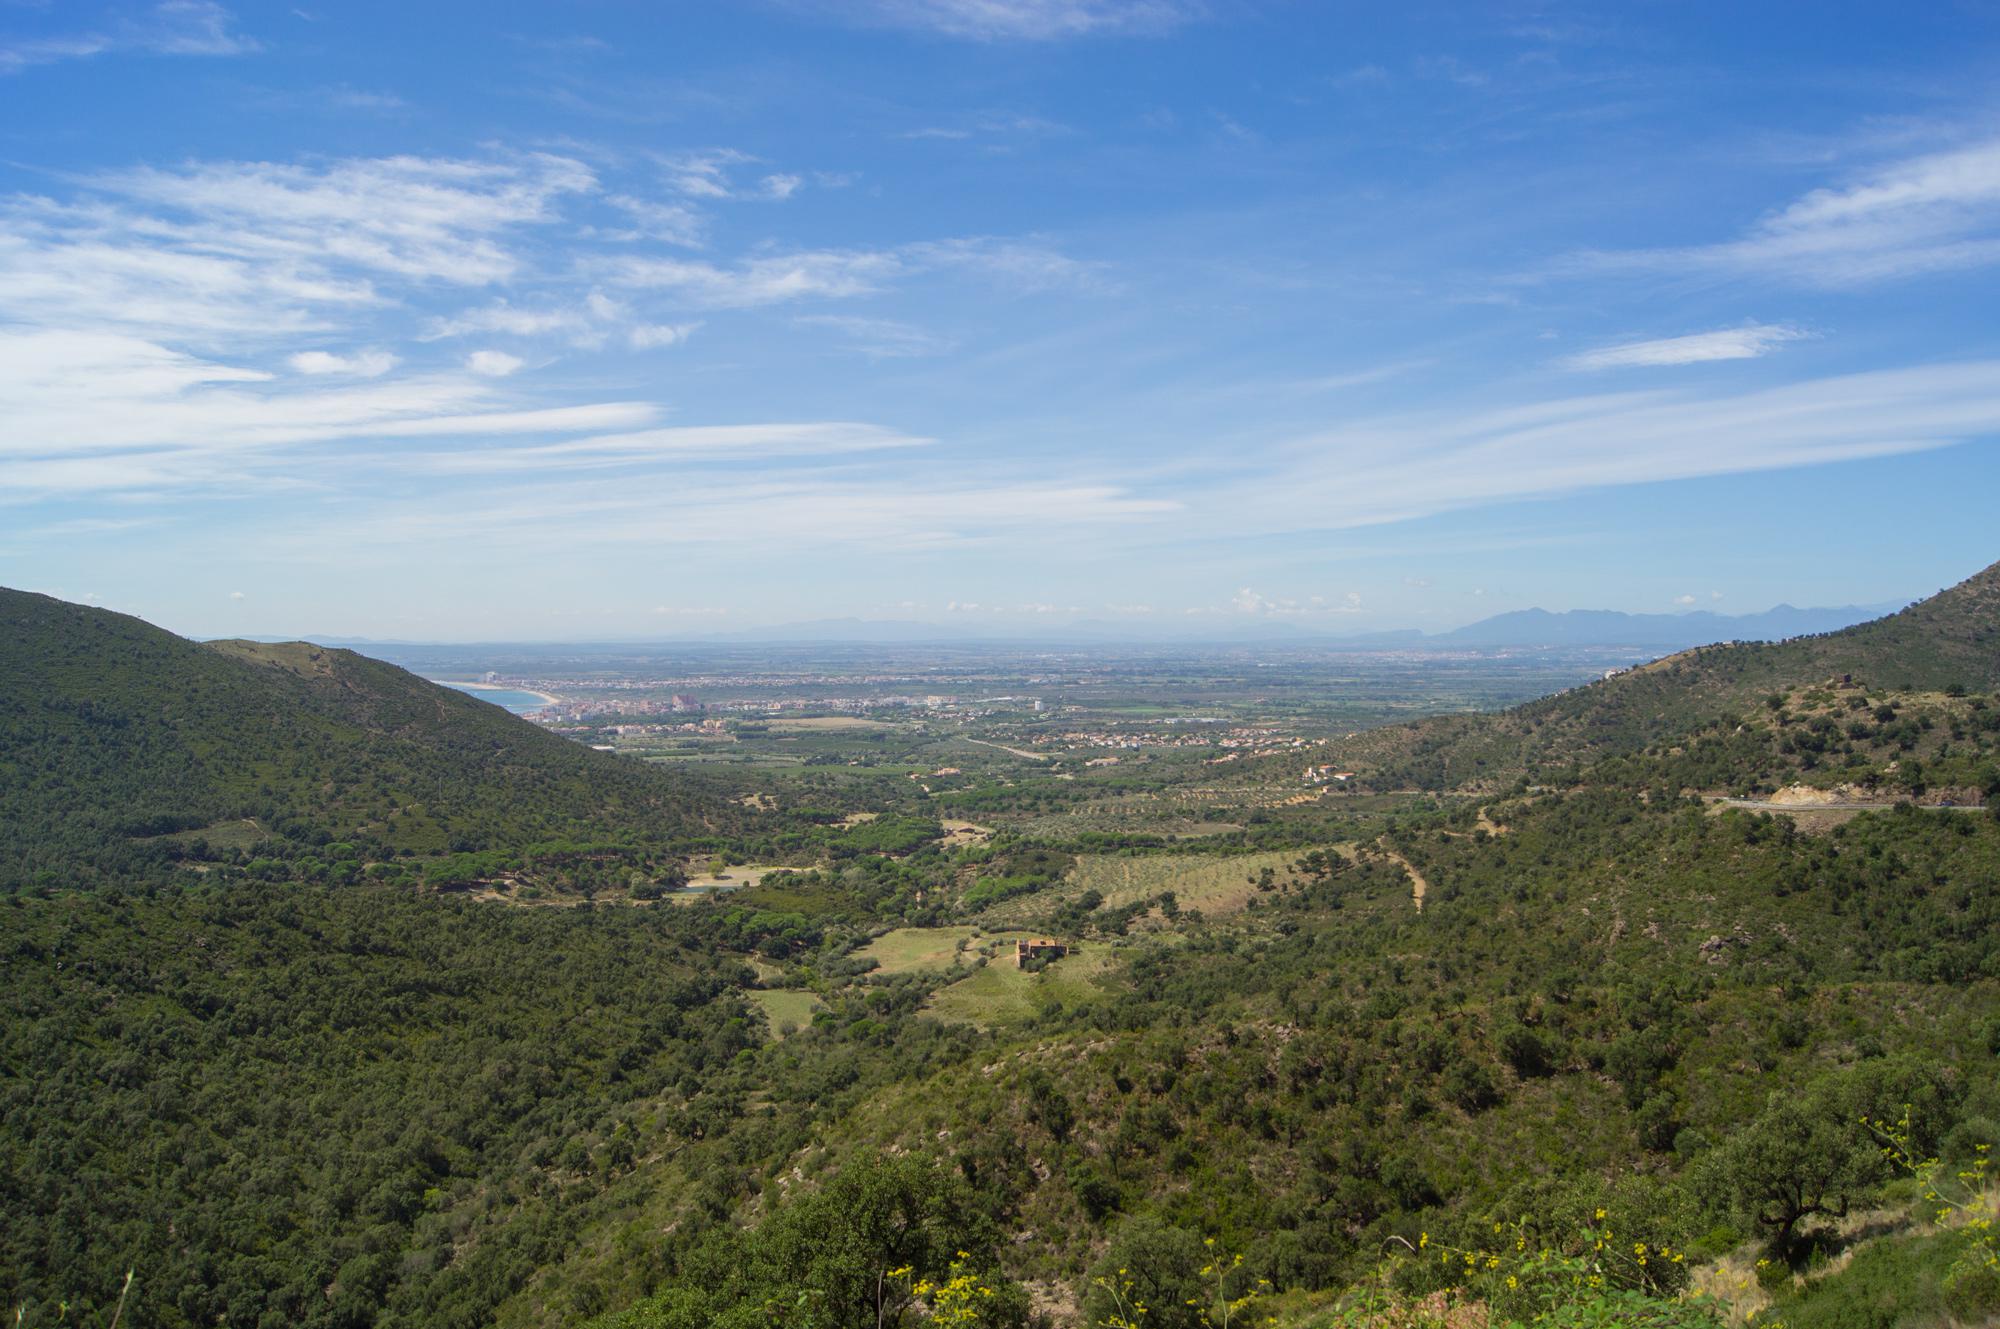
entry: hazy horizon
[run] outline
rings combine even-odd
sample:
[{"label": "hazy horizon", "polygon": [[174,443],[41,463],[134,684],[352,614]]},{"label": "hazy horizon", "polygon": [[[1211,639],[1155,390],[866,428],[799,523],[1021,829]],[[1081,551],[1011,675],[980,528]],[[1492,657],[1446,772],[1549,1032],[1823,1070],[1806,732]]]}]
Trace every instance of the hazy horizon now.
[{"label": "hazy horizon", "polygon": [[[1819,620],[1795,631],[1825,631],[1893,613],[1918,598],[1912,597],[1865,605],[1825,606],[1774,605],[1765,610],[1728,613],[1705,607],[1661,613],[1639,613],[1583,607],[1550,610],[1539,606],[1484,615],[1464,623],[1433,628],[1374,629],[1351,625],[1308,626],[1281,619],[1218,620],[1201,616],[1138,622],[1086,617],[1047,617],[1029,624],[1003,626],[920,619],[838,617],[603,637],[384,638],[309,630],[292,632],[249,630],[235,635],[245,639],[274,642],[297,640],[341,646],[440,647],[474,646],[541,648],[727,646],[763,644],[812,646],[818,644],[892,648],[901,644],[991,646],[1080,645],[1190,647],[1296,642],[1303,645],[1451,643],[1455,635],[1485,626],[1535,618],[1627,621],[1646,630],[1625,641],[1612,633],[1589,637],[1582,645],[1643,646],[1673,625],[1757,626],[1794,618]],[[1690,645],[1721,638],[1697,633],[1688,633]]]}]

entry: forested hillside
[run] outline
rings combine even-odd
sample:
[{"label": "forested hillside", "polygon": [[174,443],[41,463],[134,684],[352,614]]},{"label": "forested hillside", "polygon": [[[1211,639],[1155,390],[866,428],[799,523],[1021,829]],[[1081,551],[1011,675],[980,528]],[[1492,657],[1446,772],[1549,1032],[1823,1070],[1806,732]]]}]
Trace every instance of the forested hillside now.
[{"label": "forested hillside", "polygon": [[655,847],[727,827],[733,806],[692,777],[673,777],[572,744],[485,703],[352,652],[311,646],[189,642],[130,617],[11,590],[0,593],[0,885],[61,884],[142,876],[167,862],[202,862],[232,850],[238,859],[311,857],[356,873],[366,863],[566,840]]},{"label": "forested hillside", "polygon": [[[2000,1316],[2000,1276],[1984,1162],[2000,1135],[2000,677],[1976,671],[1999,615],[1992,573],[1878,626],[1769,648],[1717,648],[1501,715],[1400,732],[1440,736],[1426,760],[1491,754],[1475,793],[1283,802],[1237,830],[1193,837],[1045,829],[1032,817],[962,840],[916,814],[796,807],[750,833],[661,774],[592,754],[370,661],[309,647],[195,646],[113,616],[26,603],[33,648],[8,647],[9,842],[26,863],[0,907],[0,1181],[7,1291],[27,1324],[106,1320],[130,1269],[132,1324],[598,1324],[606,1329],[1120,1326],[1719,1325],[1753,1310],[1798,1329],[1936,1329]],[[800,862],[727,894],[553,907],[466,898],[404,873],[330,872],[316,836],[346,835],[391,867],[415,791],[472,853],[530,853],[530,836],[635,823],[666,846],[702,808],[704,845],[781,845]],[[133,849],[211,833],[227,815],[293,819],[295,852],[260,862]],[[124,797],[154,817],[208,818],[185,829],[118,821]],[[1062,947],[1016,965],[1021,937]]]},{"label": "forested hillside", "polygon": [[128,1323],[483,1324],[485,1312],[575,1239],[609,1182],[632,1164],[632,1118],[670,1101],[699,1116],[702,1080],[755,1040],[740,998],[720,999],[736,978],[732,966],[630,910],[583,916],[484,908],[396,893],[286,885],[137,897],[101,892],[4,905],[5,1022],[0,1022],[0,1203],[8,1215],[0,1243],[12,1304],[105,1306],[127,1267],[139,1271]]},{"label": "forested hillside", "polygon": [[[1400,821],[1385,841],[1429,881],[1423,911],[1412,909],[1409,873],[1378,850],[1300,865],[1238,918],[1180,922],[1174,946],[1125,944],[1119,969],[994,1029],[980,1054],[867,1097],[814,1146],[769,1164],[767,1188],[799,1164],[834,1172],[882,1154],[935,1156],[971,1181],[1010,1237],[995,1265],[1063,1304],[1107,1314],[1096,1281],[1133,1268],[1211,1312],[1198,1268],[1204,1239],[1246,1259],[1233,1296],[1263,1280],[1296,1293],[1366,1284],[1401,1241],[1477,1249],[1496,1223],[1525,1223],[1558,1248],[1599,1207],[1622,1237],[1715,1260],[1743,1247],[1805,1267],[1842,1249],[1835,1223],[1800,1241],[1819,1210],[1874,1203],[1895,1180],[1860,1114],[1891,1121],[1914,1104],[1916,1148],[1971,1165],[2000,1128],[2000,823],[1981,815],[1915,811],[1861,818],[1833,835],[1805,836],[1769,816],[1649,804],[1637,791],[1604,791],[1493,808],[1506,832],[1482,837],[1464,815]],[[618,1325],[713,1324],[747,1298],[695,1275],[714,1256],[690,1235],[665,1245],[671,1295]],[[1766,1155],[1794,1128],[1811,1131],[1814,1151],[1772,1163]],[[1668,1292],[1686,1285],[1687,1269],[1670,1264],[1630,1283]],[[802,1291],[801,1276],[770,1273],[755,1295],[782,1301]],[[1160,1311],[1148,1323],[1203,1324],[1186,1308]],[[1069,923],[1069,935],[1110,942],[1115,933]],[[679,1209],[634,1215],[632,1236]],[[780,1117],[803,1111],[782,1088],[773,1094]],[[1776,1109],[1794,1096],[1808,1105],[1801,1123]],[[1434,1274],[1411,1269],[1414,1291],[1440,1286]],[[1775,1202],[1804,1188],[1799,1214]],[[1036,925],[1063,926],[1059,902]]]}]

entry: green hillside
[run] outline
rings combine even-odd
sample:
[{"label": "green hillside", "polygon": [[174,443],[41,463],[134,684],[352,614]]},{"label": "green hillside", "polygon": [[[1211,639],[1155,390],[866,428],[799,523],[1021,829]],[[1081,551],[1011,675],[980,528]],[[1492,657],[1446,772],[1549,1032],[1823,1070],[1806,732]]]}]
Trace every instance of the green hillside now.
[{"label": "green hillside", "polygon": [[[194,645],[119,617],[16,596],[32,648],[7,647],[7,836],[29,864],[0,902],[0,1200],[11,1216],[0,1257],[24,1325],[107,1319],[125,1269],[137,1269],[133,1323],[850,1329],[901,1326],[1373,1329],[1515,1324],[1714,1329],[1756,1311],[1798,1329],[1941,1329],[2000,1316],[2000,1272],[1982,1163],[2000,1139],[2000,675],[1977,672],[2000,616],[1992,572],[1879,625],[1766,648],[1715,647],[1507,713],[1389,731],[1373,779],[1421,756],[1455,792],[1303,804],[1280,840],[1068,844],[1021,829],[954,844],[914,816],[742,830],[678,781],[577,748],[381,664],[308,646]],[[412,891],[373,869],[496,852],[539,836],[631,832],[682,845],[694,824],[717,850],[781,847],[801,868],[701,901],[535,909]],[[190,854],[243,816],[291,848],[252,867],[249,848]],[[1012,937],[1055,937],[1067,953],[1015,967]],[[1933,1159],[1959,1189],[1936,1201],[1910,1172]],[[1729,804],[1777,794],[1824,803],[1791,814]],[[369,871],[328,874],[341,835]]]},{"label": "green hillside", "polygon": [[1497,715],[1442,718],[1363,734],[1340,754],[1363,768],[1368,783],[1385,788],[1414,786],[1434,789],[1503,785],[1517,778],[1558,778],[1570,767],[1679,738],[1753,705],[1774,690],[1835,680],[1874,689],[1982,692],[2000,688],[2000,563],[1892,616],[1836,632],[1775,643],[1734,643],[1698,648]]},{"label": "green hillside", "polygon": [[125,1325],[478,1326],[599,1219],[636,1158],[715,1110],[703,1085],[759,1036],[737,990],[738,967],[668,926],[668,911],[516,909],[398,891],[289,883],[132,894],[110,889],[15,898],[0,907],[0,1261],[0,1294],[31,1323],[108,1324],[125,1270],[136,1271]]},{"label": "green hillside", "polygon": [[689,777],[667,775],[572,744],[487,704],[356,653],[300,644],[192,643],[131,617],[11,590],[0,594],[0,884],[62,884],[125,874],[227,848],[255,857],[294,857],[306,851],[350,863],[567,841],[604,841],[655,846],[727,825],[729,804]]}]

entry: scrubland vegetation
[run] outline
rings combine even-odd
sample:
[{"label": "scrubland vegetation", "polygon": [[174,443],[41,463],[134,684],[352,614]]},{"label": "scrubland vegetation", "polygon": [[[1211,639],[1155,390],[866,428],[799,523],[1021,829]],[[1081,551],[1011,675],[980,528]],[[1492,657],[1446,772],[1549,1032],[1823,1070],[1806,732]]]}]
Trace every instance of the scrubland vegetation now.
[{"label": "scrubland vegetation", "polygon": [[[1932,1328],[2000,1317],[1989,1158],[2000,1131],[2000,606],[1995,572],[1882,624],[1780,646],[1711,649],[1501,714],[1363,732],[1328,749],[1375,794],[1298,794],[1250,762],[1052,774],[1004,754],[964,787],[924,794],[906,774],[814,769],[744,790],[585,751],[358,657],[185,644],[114,616],[10,596],[3,699],[8,894],[0,903],[0,1265],[23,1324],[106,1323],[123,1292],[125,1324],[756,1326],[1007,1325],[1340,1327],[1508,1324]],[[694,899],[678,884],[734,861],[785,868]],[[1019,936],[1054,937],[1068,953],[1017,967]],[[1137,814],[1184,798],[1201,813],[1170,828]],[[954,841],[942,822],[964,814],[993,834]],[[1831,806],[1734,807],[1783,795]]]}]

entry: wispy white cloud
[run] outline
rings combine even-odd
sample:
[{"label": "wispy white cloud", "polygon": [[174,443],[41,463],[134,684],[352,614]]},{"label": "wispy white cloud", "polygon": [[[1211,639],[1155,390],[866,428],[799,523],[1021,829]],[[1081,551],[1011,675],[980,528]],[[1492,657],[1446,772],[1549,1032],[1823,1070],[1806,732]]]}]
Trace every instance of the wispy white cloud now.
[{"label": "wispy white cloud", "polygon": [[515,227],[554,220],[560,197],[594,190],[596,177],[581,161],[549,154],[530,154],[513,161],[399,157],[345,160],[323,168],[256,162],[205,163],[177,170],[145,168],[99,176],[91,182],[99,192],[187,218],[192,235],[212,250],[253,258],[332,260],[372,272],[419,280],[478,286],[511,276],[520,265],[497,238]]},{"label": "wispy white cloud", "polygon": [[0,74],[12,74],[33,66],[120,52],[189,56],[232,56],[259,50],[257,42],[235,31],[233,16],[220,5],[203,0],[165,0],[143,15],[108,27],[64,35],[0,43]]},{"label": "wispy white cloud", "polygon": [[[440,547],[507,529],[516,552],[669,550],[694,545],[825,552],[840,545],[904,552],[991,543],[1169,519],[1182,509],[1173,501],[1140,497],[1113,486],[1057,481],[990,486],[951,480],[946,474],[872,471],[865,476],[757,471],[704,479],[658,470],[540,480],[529,493],[517,485],[455,489],[452,504],[406,501],[353,503],[313,534],[351,540],[371,556],[400,561],[413,549]],[[294,539],[303,553],[309,544],[293,533],[275,532],[268,538],[281,544]]]},{"label": "wispy white cloud", "polygon": [[411,103],[393,92],[357,87],[343,82],[329,85],[269,87],[245,93],[245,103],[258,110],[287,113],[355,113],[377,116],[398,116],[411,110]]},{"label": "wispy white cloud", "polygon": [[502,334],[521,337],[560,336],[582,345],[601,345],[605,339],[604,324],[622,315],[622,307],[611,301],[595,302],[588,300],[568,306],[521,307],[504,298],[483,306],[466,309],[432,321],[423,336],[424,341],[484,334]]},{"label": "wispy white cloud", "polygon": [[[1898,455],[2000,434],[2000,361],[1973,361],[1813,379],[1751,392],[1631,392],[1562,398],[1484,411],[1421,412],[1358,422],[1296,440],[1273,455],[1254,481],[1222,487],[1210,499],[1223,512],[1257,511],[1260,530],[1330,529],[1383,523],[1511,501],[1605,487],[1761,471]],[[1284,494],[1284,504],[1273,507],[1271,494]]]},{"label": "wispy white cloud", "polygon": [[369,378],[379,377],[394,368],[399,361],[395,355],[385,350],[371,349],[344,355],[318,350],[300,352],[290,356],[287,362],[296,372],[309,375],[336,375]]},{"label": "wispy white cloud", "polygon": [[301,389],[258,370],[195,357],[125,334],[0,329],[0,415],[10,426],[0,437],[0,487],[20,490],[118,490],[224,482],[241,477],[260,451],[357,438],[424,438],[597,431],[637,427],[652,422],[658,409],[647,403],[613,402],[557,407],[524,406],[500,397],[491,383],[472,375],[434,375]]},{"label": "wispy white cloud", "polygon": [[699,248],[704,244],[707,219],[700,210],[685,203],[647,199],[625,194],[611,195],[606,202],[625,213],[632,220],[632,230],[612,234],[611,238],[621,240],[654,240],[690,248]]},{"label": "wispy white cloud", "polygon": [[1671,366],[1762,357],[1785,343],[1808,338],[1812,334],[1787,325],[1756,324],[1661,339],[1614,344],[1570,356],[1562,362],[1568,369],[1595,370],[1630,367]]},{"label": "wispy white cloud", "polygon": [[1562,265],[1571,271],[1688,270],[1757,275],[1829,286],[1851,286],[2000,263],[2000,138],[1896,161],[1843,184],[1813,190],[1763,219],[1736,238],[1709,245],[1584,253]]},{"label": "wispy white cloud", "polygon": [[524,365],[522,358],[490,348],[473,351],[466,359],[466,368],[473,373],[490,378],[502,378],[512,375]]},{"label": "wispy white cloud", "polygon": [[453,474],[492,473],[549,470],[575,471],[702,459],[736,461],[843,456],[926,446],[935,441],[859,422],[807,422],[720,426],[679,426],[612,434],[601,434],[549,443],[507,447],[488,446],[405,459],[409,469]]},{"label": "wispy white cloud", "polygon": [[626,331],[627,344],[636,350],[656,349],[681,344],[702,327],[700,321],[675,324],[635,324]]},{"label": "wispy white cloud", "polygon": [[489,285],[516,276],[525,264],[509,241],[517,231],[555,219],[558,198],[594,188],[590,170],[571,159],[535,155],[492,161],[397,158],[340,161],[316,167],[252,162],[200,163],[172,170],[149,168],[92,175],[69,201],[20,194],[0,200],[0,300],[15,321],[56,328],[113,328],[161,339],[215,343],[324,329],[393,300],[383,283],[424,289]]},{"label": "wispy white cloud", "polygon": [[[957,238],[879,250],[817,250],[690,262],[658,248],[694,240],[703,179],[742,197],[784,197],[804,178],[749,170],[748,159],[682,164],[685,188],[648,209],[639,193],[611,193],[578,156],[498,154],[472,159],[396,157],[303,163],[209,162],[105,172],[67,181],[67,194],[0,198],[0,419],[0,500],[15,506],[52,498],[131,503],[295,491],[369,512],[397,485],[489,485],[478,506],[489,516],[534,510],[583,543],[767,542],[775,519],[800,543],[815,536],[905,549],[1001,538],[1016,530],[1096,529],[1176,510],[1175,501],[1073,476],[995,489],[970,481],[958,465],[889,469],[886,458],[931,440],[857,421],[659,428],[667,407],[537,375],[529,387],[517,371],[551,361],[546,342],[582,349],[658,350],[685,342],[702,324],[661,315],[684,305],[735,309],[855,296],[947,272],[1022,290],[1087,271],[1032,239]],[[880,318],[825,326],[885,354],[912,354],[931,344],[922,329]],[[607,239],[595,226],[606,206],[660,233],[652,240]],[[413,500],[403,517],[412,541],[440,524],[435,502]],[[731,483],[692,480],[703,472],[751,472]]]},{"label": "wispy white cloud", "polygon": [[800,326],[828,329],[841,335],[852,349],[868,357],[878,359],[919,357],[941,354],[953,347],[950,339],[915,325],[894,320],[843,315],[802,315],[793,320]]},{"label": "wispy white cloud", "polygon": [[1003,286],[1011,292],[1045,291],[1070,288],[1097,288],[1102,277],[1094,265],[1073,258],[1038,240],[977,236],[916,243],[903,247],[899,254],[911,271],[956,270]]},{"label": "wispy white cloud", "polygon": [[851,297],[871,293],[905,269],[895,254],[879,251],[809,251],[785,255],[757,256],[729,266],[669,257],[618,257],[601,261],[599,271],[608,284],[631,290],[671,291],[688,304],[704,308],[751,308],[805,299]]},{"label": "wispy white cloud", "polygon": [[724,199],[732,197],[733,192],[727,179],[730,168],[756,160],[748,154],[729,149],[713,149],[704,151],[660,157],[660,166],[669,187],[682,194],[697,198]]},{"label": "wispy white cloud", "polygon": [[684,342],[703,326],[697,321],[667,324],[648,322],[626,302],[593,290],[581,299],[566,305],[518,306],[504,299],[432,319],[420,338],[425,341],[494,335],[531,340],[559,340],[577,349],[596,350],[618,340],[635,350],[656,349]]},{"label": "wispy white cloud", "polygon": [[897,133],[894,137],[904,140],[962,141],[974,138],[1044,138],[1071,134],[1076,132],[1067,125],[1040,116],[989,111],[970,115],[950,124],[925,126]]},{"label": "wispy white cloud", "polygon": [[686,197],[708,201],[739,200],[781,201],[789,198],[803,186],[806,177],[793,172],[766,172],[747,185],[737,182],[739,168],[762,164],[759,157],[733,149],[712,148],[693,152],[659,155],[656,160],[668,190]]},{"label": "wispy white cloud", "polygon": [[330,327],[330,314],[377,303],[376,290],[366,278],[330,274],[310,259],[262,259],[211,250],[199,239],[104,206],[61,206],[45,200],[16,198],[0,205],[0,302],[14,316],[46,327],[119,328],[182,338],[222,339],[249,328],[266,337]]},{"label": "wispy white cloud", "polygon": [[[796,301],[853,299],[924,275],[963,274],[1018,292],[1091,281],[1093,270],[1032,239],[960,237],[877,250],[814,250],[695,261],[660,251],[703,243],[701,213],[685,200],[605,192],[594,170],[575,157],[530,152],[471,159],[396,157],[310,163],[204,162],[99,173],[73,181],[69,198],[17,194],[0,199],[0,302],[19,323],[42,328],[118,332],[165,345],[233,355],[276,341],[299,372],[362,372],[373,360],[341,368],[308,340],[380,340],[378,327],[396,320],[424,341],[467,336],[557,341],[579,349],[656,349],[684,342],[700,324],[671,314],[689,309],[751,309]],[[675,161],[685,189],[777,196],[794,190],[802,177],[768,175],[737,190],[725,172],[748,155],[718,151]],[[909,353],[918,343],[884,325],[868,343],[879,354]],[[606,205],[633,220],[635,229],[613,235],[584,217]],[[552,249],[547,240],[563,225],[595,242],[580,249]],[[470,290],[485,298],[452,310],[453,292]]]},{"label": "wispy white cloud", "polygon": [[[0,500],[13,505],[53,497],[155,502],[170,496],[311,493],[314,530],[371,541],[362,560],[460,541],[473,531],[507,529],[516,550],[646,550],[690,545],[820,548],[829,543],[902,550],[1009,541],[1027,534],[1100,533],[1125,523],[1157,521],[1183,510],[1178,500],[1058,473],[1002,485],[967,476],[960,461],[920,461],[933,440],[867,422],[811,421],[717,426],[660,426],[660,407],[632,401],[550,406],[505,393],[502,382],[471,371],[359,379],[353,372],[362,353],[300,352],[312,382],[178,351],[128,334],[0,330]],[[299,529],[294,509],[257,533],[258,549],[285,557]],[[451,484],[451,503],[402,494]]]},{"label": "wispy white cloud", "polygon": [[981,40],[1019,40],[1042,41],[1091,36],[1159,33],[1173,29],[1199,15],[1204,7],[1190,0],[870,0],[848,11],[879,23],[930,31],[953,37]]},{"label": "wispy white cloud", "polygon": [[943,271],[960,272],[1019,292],[1094,284],[1092,267],[1037,242],[967,237],[905,245],[894,249],[809,250],[783,254],[757,255],[729,265],[663,256],[615,256],[598,260],[591,270],[606,284],[623,290],[671,292],[690,306],[705,308],[753,308],[806,300],[846,299],[875,293],[901,279]]}]

